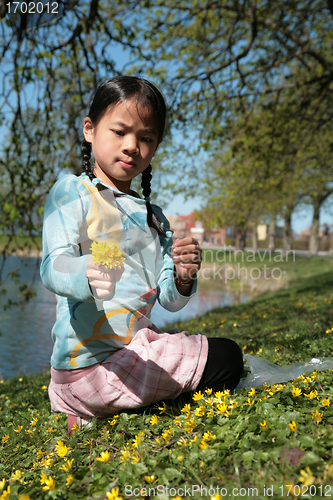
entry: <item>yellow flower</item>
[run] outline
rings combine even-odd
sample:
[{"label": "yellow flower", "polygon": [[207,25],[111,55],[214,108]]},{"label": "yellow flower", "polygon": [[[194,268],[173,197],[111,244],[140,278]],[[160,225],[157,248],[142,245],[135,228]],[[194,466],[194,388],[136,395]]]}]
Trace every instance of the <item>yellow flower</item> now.
[{"label": "yellow flower", "polygon": [[174,422],[176,426],[181,427],[182,427],[182,423],[178,417],[172,421]]},{"label": "yellow flower", "polygon": [[208,441],[212,440],[211,439],[215,440],[216,439],[216,435],[212,434],[209,430],[205,432],[204,432],[203,436],[203,440]]},{"label": "yellow flower", "polygon": [[261,427],[261,428],[265,430],[266,428],[267,430],[267,423],[265,419],[263,423],[260,422],[259,424]]},{"label": "yellow flower", "polygon": [[198,437],[196,434],[193,439],[190,441],[190,445],[194,444],[197,440],[198,438]]},{"label": "yellow flower", "polygon": [[229,405],[228,408],[228,409],[233,410],[236,408],[237,408],[238,404],[238,402],[234,400],[231,400]]},{"label": "yellow flower", "polygon": [[254,400],[250,400],[250,398],[248,398],[248,401],[244,404],[250,406],[254,404]]},{"label": "yellow flower", "polygon": [[295,422],[296,421],[292,421],[292,422],[288,424],[290,428],[291,431],[294,432],[296,431],[297,426]]},{"label": "yellow flower", "polygon": [[217,405],[217,408],[219,413],[223,413],[227,412],[227,405],[225,403],[221,403]]},{"label": "yellow flower", "polygon": [[326,407],[330,406],[330,400],[329,398],[325,398],[323,399],[321,404],[324,406],[328,406]]},{"label": "yellow flower", "polygon": [[43,390],[47,390],[48,388],[46,385],[42,386],[41,390],[42,389]]},{"label": "yellow flower", "polygon": [[96,264],[105,265],[111,269],[122,269],[125,258],[125,255],[119,250],[115,244],[110,245],[104,241],[99,241],[98,243],[94,241],[91,246],[93,262]]},{"label": "yellow flower", "polygon": [[141,457],[140,453],[133,453],[131,461],[131,464],[135,464],[139,462],[140,461],[140,457]]},{"label": "yellow flower", "polygon": [[133,446],[133,448],[137,448],[140,445],[141,441],[140,437],[137,434],[133,440],[132,448]]},{"label": "yellow flower", "polygon": [[10,486],[8,486],[6,491],[5,489],[0,496],[0,500],[7,500],[7,498],[9,498],[11,490]]},{"label": "yellow flower", "polygon": [[2,442],[6,443],[9,439],[9,435],[7,434],[5,434],[2,438]]},{"label": "yellow flower", "polygon": [[108,420],[108,423],[113,426],[114,425],[116,424],[117,420],[119,417],[119,415],[114,415],[112,420],[110,420],[112,421]]},{"label": "yellow flower", "polygon": [[200,401],[204,396],[201,392],[200,390],[199,392],[195,392],[193,396],[193,400],[196,401]]},{"label": "yellow flower", "polygon": [[124,499],[120,496],[119,495],[119,488],[114,488],[110,491],[112,492],[106,492],[106,496],[108,500],[122,500]]},{"label": "yellow flower", "polygon": [[215,410],[211,409],[207,412],[207,417],[215,416],[214,415],[214,411]]},{"label": "yellow flower", "polygon": [[52,458],[49,457],[49,455],[47,455],[46,458],[43,459],[40,463],[41,466],[45,468],[50,468],[50,467],[52,463]]},{"label": "yellow flower", "polygon": [[181,462],[182,461],[183,461],[185,457],[183,456],[185,455],[179,455],[177,458],[177,460]]},{"label": "yellow flower", "polygon": [[181,412],[189,413],[191,408],[190,405],[191,404],[184,404],[186,405],[182,408]]},{"label": "yellow flower", "polygon": [[52,433],[53,431],[54,430],[50,427],[49,426],[46,430],[47,433]]},{"label": "yellow flower", "polygon": [[101,433],[101,437],[108,439],[109,437],[109,429],[108,431],[107,426],[103,426],[102,429]]},{"label": "yellow flower", "polygon": [[100,457],[97,458],[97,460],[103,462],[107,462],[109,460],[110,456],[110,452],[108,451],[104,451],[103,453],[102,451]]},{"label": "yellow flower", "polygon": [[203,416],[204,416],[205,412],[205,407],[201,405],[200,407],[196,409],[194,413],[195,413],[195,415],[200,417]]},{"label": "yellow flower", "polygon": [[[55,448],[56,452],[59,457],[65,457],[70,449],[71,448],[66,446],[60,441],[58,441],[57,446],[56,444]],[[58,444],[58,443],[62,443],[60,444]]]},{"label": "yellow flower", "polygon": [[43,471],[41,474],[40,484],[44,485],[42,489],[45,491],[52,491],[55,487],[55,483],[52,477],[51,476],[47,477],[45,473]]},{"label": "yellow flower", "polygon": [[75,431],[79,430],[79,425],[76,423],[74,423],[71,429],[71,431]]},{"label": "yellow flower", "polygon": [[305,470],[300,470],[301,477],[300,475],[299,477],[299,481],[303,483],[307,486],[310,486],[316,483],[316,479],[313,475],[309,467],[307,466]]},{"label": "yellow flower", "polygon": [[156,425],[158,422],[158,417],[155,415],[153,415],[150,420],[150,424],[152,425]]},{"label": "yellow flower", "polygon": [[193,417],[192,419],[191,419],[187,421],[185,427],[184,425],[184,429],[187,433],[191,433],[193,430],[197,425]]},{"label": "yellow flower", "polygon": [[30,500],[30,496],[25,494],[20,494],[22,495],[19,495],[17,500]]},{"label": "yellow flower", "polygon": [[212,393],[212,389],[210,388],[211,389],[206,389],[205,392],[209,397]]},{"label": "yellow flower", "polygon": [[38,419],[36,416],[35,419],[34,417],[30,423],[31,426],[36,426],[38,421]]},{"label": "yellow flower", "polygon": [[6,482],[6,480],[4,479],[2,480],[0,480],[0,490],[3,490],[5,486]]},{"label": "yellow flower", "polygon": [[199,443],[199,448],[201,449],[205,449],[209,448],[209,445],[203,440],[202,439]]},{"label": "yellow flower", "polygon": [[222,500],[222,496],[221,496],[217,494],[213,495],[215,496],[210,497],[210,500]]},{"label": "yellow flower", "polygon": [[297,388],[294,386],[293,385],[292,394],[295,398],[296,397],[300,396],[302,393],[301,389]]},{"label": "yellow flower", "polygon": [[311,412],[312,416],[312,419],[316,420],[316,424],[319,424],[322,420],[322,418],[323,414],[319,412],[318,412],[317,408],[315,412]]},{"label": "yellow flower", "polygon": [[127,449],[123,450],[120,450],[121,455],[120,460],[123,462],[128,462],[130,460],[131,456],[131,454],[129,450]]},{"label": "yellow flower", "polygon": [[162,436],[165,441],[170,442],[171,438],[173,434],[173,430],[171,426],[170,425],[169,429],[166,429],[166,430],[162,432]]},{"label": "yellow flower", "polygon": [[15,473],[12,474],[11,479],[15,481],[18,480],[20,480],[22,476],[22,472],[20,470],[16,470]]},{"label": "yellow flower", "polygon": [[72,460],[67,460],[65,464],[64,464],[60,467],[59,468],[60,470],[69,471],[71,468],[73,464],[74,460],[75,459],[70,459]]},{"label": "yellow flower", "polygon": [[181,447],[182,447],[186,446],[187,442],[187,440],[182,436],[177,442],[177,444]]},{"label": "yellow flower", "polygon": [[69,474],[66,479],[66,486],[70,486],[73,482],[74,478],[71,474]]},{"label": "yellow flower", "polygon": [[162,413],[166,411],[167,407],[165,402],[162,402],[163,407],[162,405],[162,407],[159,407],[157,408],[161,411],[159,412]]},{"label": "yellow flower", "polygon": [[260,348],[257,353],[257,354],[261,354],[263,350],[264,349]]},{"label": "yellow flower", "polygon": [[313,391],[312,391],[308,394],[304,394],[305,397],[312,400],[313,399],[317,397],[317,391],[315,390]]},{"label": "yellow flower", "polygon": [[22,431],[23,427],[24,426],[20,425],[16,428],[18,429],[14,429],[14,432],[20,433]]},{"label": "yellow flower", "polygon": [[256,389],[252,387],[248,394],[250,396],[254,396],[256,391],[254,390]]},{"label": "yellow flower", "polygon": [[144,479],[147,483],[151,483],[155,481],[156,480],[156,476],[154,475],[147,476],[149,475],[145,476],[144,475]]}]

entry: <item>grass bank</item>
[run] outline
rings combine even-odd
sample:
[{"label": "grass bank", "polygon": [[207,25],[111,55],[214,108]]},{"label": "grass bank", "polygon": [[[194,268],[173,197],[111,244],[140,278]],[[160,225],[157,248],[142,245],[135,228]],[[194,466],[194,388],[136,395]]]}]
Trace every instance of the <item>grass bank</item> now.
[{"label": "grass bank", "polygon": [[[320,498],[333,496],[333,371],[309,373],[295,381],[250,391],[244,390],[235,393],[195,394],[190,401],[165,402],[138,412],[123,412],[119,416],[101,421],[94,420],[91,429],[76,430],[68,439],[65,416],[51,413],[46,389],[49,379],[49,373],[5,381],[0,384],[0,499],[104,499],[156,497],[160,499],[185,498],[277,498]],[[333,273],[323,272],[307,277],[303,276],[294,280],[292,286],[257,298],[245,304],[213,311],[176,327],[192,332],[232,338],[240,344],[244,352],[284,365],[315,357],[332,356],[333,314]]]},{"label": "grass bank", "polygon": [[293,251],[284,254],[280,252],[271,252],[267,250],[259,252],[226,251],[222,250],[204,249],[202,268],[199,274],[201,288],[222,290],[227,288],[233,291],[243,291],[255,296],[261,293],[295,285],[299,279],[305,278],[333,271],[333,256],[317,257],[319,256],[310,257],[298,255]]}]

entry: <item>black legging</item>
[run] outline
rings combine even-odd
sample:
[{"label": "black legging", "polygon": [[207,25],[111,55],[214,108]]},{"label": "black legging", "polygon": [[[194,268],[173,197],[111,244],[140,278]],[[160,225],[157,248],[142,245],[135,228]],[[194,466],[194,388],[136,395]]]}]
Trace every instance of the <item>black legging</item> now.
[{"label": "black legging", "polygon": [[207,388],[211,388],[214,392],[228,389],[233,390],[237,385],[241,377],[244,368],[242,352],[237,343],[229,339],[223,338],[207,338],[209,347],[207,360],[203,374],[196,390],[204,390]]}]

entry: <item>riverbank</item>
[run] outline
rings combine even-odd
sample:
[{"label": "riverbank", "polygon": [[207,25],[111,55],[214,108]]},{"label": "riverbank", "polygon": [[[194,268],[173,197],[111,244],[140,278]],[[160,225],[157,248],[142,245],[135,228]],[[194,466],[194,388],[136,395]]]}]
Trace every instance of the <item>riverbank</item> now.
[{"label": "riverbank", "polygon": [[262,294],[293,286],[299,278],[305,278],[328,272],[333,272],[333,255],[310,257],[306,255],[298,255],[293,252],[288,253],[263,251],[254,253],[250,251],[242,252],[226,251],[222,249],[206,249],[203,253],[202,267],[199,273],[199,284],[201,289],[228,290],[241,294],[246,292],[253,298]]},{"label": "riverbank", "polygon": [[[39,498],[79,499],[136,498],[161,493],[161,500],[178,497],[211,498],[216,494],[230,497],[283,498],[320,498],[333,495],[333,371],[310,373],[294,381],[253,391],[242,390],[234,394],[197,395],[190,401],[166,402],[138,412],[123,412],[118,417],[93,422],[92,427],[75,432],[69,440],[66,431],[66,417],[51,413],[47,393],[49,372],[34,376],[8,380],[0,384],[1,445],[0,450],[0,491],[11,493],[3,498],[18,499],[17,494],[26,495],[25,500]],[[290,286],[237,306],[217,309],[189,322],[177,323],[178,328],[208,335],[232,338],[240,344],[244,352],[284,365],[316,357],[332,356],[333,314],[333,274],[329,271],[296,278]]]}]

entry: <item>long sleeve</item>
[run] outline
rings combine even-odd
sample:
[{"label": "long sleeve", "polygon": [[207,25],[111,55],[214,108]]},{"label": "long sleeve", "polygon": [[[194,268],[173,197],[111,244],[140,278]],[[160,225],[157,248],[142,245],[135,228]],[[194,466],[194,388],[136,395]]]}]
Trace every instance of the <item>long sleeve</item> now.
[{"label": "long sleeve", "polygon": [[45,206],[44,215],[43,238],[43,254],[40,273],[44,286],[58,295],[83,301],[94,301],[85,273],[86,265],[89,255],[82,255],[80,245],[82,238],[81,230],[85,215],[85,210],[83,199],[89,199],[84,186],[76,177],[71,175],[63,178],[55,184],[49,195]]}]

